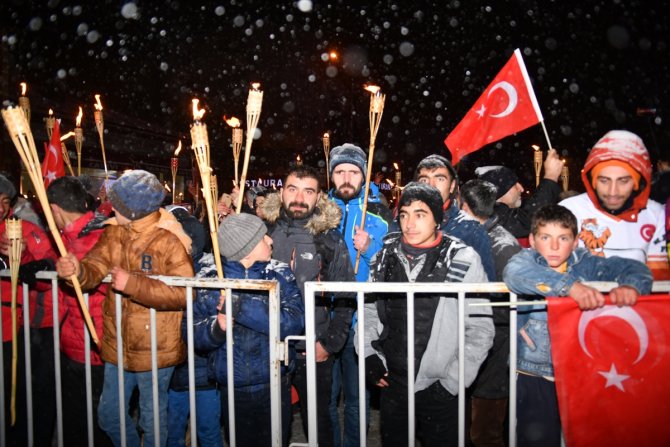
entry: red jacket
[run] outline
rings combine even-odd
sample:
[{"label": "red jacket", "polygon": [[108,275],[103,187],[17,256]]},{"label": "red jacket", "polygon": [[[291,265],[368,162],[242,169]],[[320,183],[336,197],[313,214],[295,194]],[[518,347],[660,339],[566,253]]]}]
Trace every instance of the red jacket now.
[{"label": "red jacket", "polygon": [[[25,248],[22,253],[21,265],[37,260],[48,258],[55,260],[56,254],[53,249],[49,238],[43,230],[31,222],[22,220],[22,232]],[[31,327],[43,328],[48,327],[53,327],[53,311],[51,282],[39,281],[36,288],[30,291],[29,299],[30,305]],[[11,340],[11,284],[9,280],[4,278],[1,282],[2,293],[3,342]],[[19,287],[19,294],[17,300],[17,306],[23,306],[21,287]],[[0,223],[0,236],[5,234],[5,220]],[[19,316],[19,327],[22,326],[23,310],[17,312]]]},{"label": "red jacket", "polygon": [[[85,363],[85,347],[84,330],[85,322],[74,290],[64,281],[60,283],[62,293],[60,299],[62,320],[61,327],[61,350],[68,358],[81,363]],[[89,212],[70,224],[61,231],[63,241],[68,252],[72,253],[80,260],[94,247],[104,230],[104,222],[107,218],[101,215],[96,215],[92,212]],[[98,338],[102,339],[103,323],[103,314],[102,307],[108,288],[107,284],[100,284],[99,286],[89,291],[88,309],[95,326]],[[100,353],[95,344],[91,342],[91,365],[103,365]]]}]

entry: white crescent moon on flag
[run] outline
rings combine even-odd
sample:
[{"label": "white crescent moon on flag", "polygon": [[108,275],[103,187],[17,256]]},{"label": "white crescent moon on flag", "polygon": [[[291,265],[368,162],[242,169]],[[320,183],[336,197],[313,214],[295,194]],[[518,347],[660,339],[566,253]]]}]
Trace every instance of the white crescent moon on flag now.
[{"label": "white crescent moon on flag", "polygon": [[489,91],[487,97],[490,97],[491,94],[498,89],[504,90],[508,97],[509,102],[505,110],[497,114],[492,114],[488,116],[495,118],[501,118],[506,116],[512,113],[516,107],[518,103],[518,97],[517,92],[513,85],[506,81],[502,81],[494,85]]},{"label": "white crescent moon on flag", "polygon": [[639,314],[630,307],[620,307],[609,305],[602,308],[591,311],[583,311],[578,326],[578,336],[580,345],[583,350],[589,357],[593,358],[585,344],[585,332],[590,322],[597,318],[606,316],[619,318],[629,323],[636,333],[638,337],[640,347],[638,356],[633,364],[638,363],[645,355],[648,347],[649,341],[648,331],[644,321]]},{"label": "white crescent moon on flag", "polygon": [[49,152],[54,154],[52,155],[57,158],[58,154],[57,149],[51,144],[49,144]]}]

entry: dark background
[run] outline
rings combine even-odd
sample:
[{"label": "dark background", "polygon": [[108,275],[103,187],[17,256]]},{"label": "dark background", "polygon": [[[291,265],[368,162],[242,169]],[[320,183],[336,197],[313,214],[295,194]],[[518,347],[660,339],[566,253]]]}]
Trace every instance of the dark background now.
[{"label": "dark background", "polygon": [[[621,128],[640,134],[654,158],[668,144],[664,119],[669,87],[667,2],[634,1],[448,1],[410,2],[298,1],[98,1],[92,2],[3,0],[0,6],[0,94],[5,106],[16,103],[22,81],[27,82],[32,108],[32,128],[39,147],[46,136],[43,119],[50,107],[62,121],[63,134],[73,128],[78,105],[84,106],[84,166],[103,167],[93,116],[94,93],[102,94],[106,130],[105,141],[109,169],[140,168],[169,175],[169,160],[179,139],[190,147],[191,99],[197,97],[205,109],[214,169],[221,185],[229,185],[233,174],[230,130],[222,120],[223,114],[244,120],[249,83],[258,81],[265,93],[258,138],[254,141],[249,178],[279,177],[298,154],[308,164],[324,167],[321,135],[329,130],[333,146],[350,141],[367,149],[369,139],[367,82],[380,85],[387,98],[376,146],[375,171],[385,171],[392,180],[393,162],[400,163],[404,182],[413,176],[413,168],[423,156],[436,152],[448,155],[443,141],[516,49],[520,47],[553,144],[568,161],[571,189],[582,189],[577,175],[592,144],[609,129]],[[465,180],[478,165],[505,164],[517,170],[527,188],[534,184],[531,143],[548,149],[540,125],[488,146],[460,162],[459,172]],[[0,169],[18,173],[18,158],[5,130],[0,143]],[[180,172],[190,177],[190,151],[181,151]],[[338,53],[338,60],[328,60],[330,50]],[[68,143],[75,164],[74,143]]]}]

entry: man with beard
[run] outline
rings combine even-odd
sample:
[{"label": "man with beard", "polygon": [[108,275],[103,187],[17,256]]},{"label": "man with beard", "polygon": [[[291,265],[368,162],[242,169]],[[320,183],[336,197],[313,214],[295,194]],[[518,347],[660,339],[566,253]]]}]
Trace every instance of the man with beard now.
[{"label": "man with beard", "polygon": [[[274,242],[273,258],[290,265],[303,295],[305,281],[354,281],[354,273],[345,242],[337,229],[341,218],[341,212],[337,205],[321,194],[317,171],[307,166],[298,166],[289,171],[280,194],[273,194],[267,197],[263,207],[268,227],[268,234]],[[353,312],[351,300],[339,297],[333,300],[331,294],[315,297],[316,356],[318,443],[323,446],[333,446],[333,436],[329,410],[331,394],[333,355],[339,352],[347,340]],[[293,380],[301,402],[301,413],[304,430],[307,434],[308,409],[305,402],[307,397],[305,343],[298,343],[295,348],[298,352]]]},{"label": "man with beard", "polygon": [[496,204],[494,210],[499,219],[499,224],[515,236],[523,246],[528,247],[528,236],[530,232],[530,224],[533,213],[542,206],[557,203],[561,192],[561,188],[558,182],[563,167],[563,163],[554,149],[550,149],[543,164],[544,176],[537,187],[533,195],[523,202],[522,195],[525,190],[519,182],[517,175],[510,169],[504,166],[486,166],[477,168],[474,173],[479,179],[490,182],[496,186],[497,190]]},{"label": "man with beard", "polygon": [[577,217],[579,243],[593,254],[607,258],[615,256],[634,259],[646,263],[656,280],[670,280],[670,271],[665,243],[665,216],[663,206],[650,198],[652,168],[648,151],[640,137],[628,131],[614,130],[604,135],[591,150],[581,173],[586,192],[560,202]]},{"label": "man with beard", "polygon": [[[351,261],[355,265],[357,254],[360,250],[360,260],[355,281],[364,282],[368,280],[371,260],[380,249],[392,218],[390,210],[380,202],[380,194],[376,185],[371,182],[364,228],[361,228],[365,192],[363,187],[367,170],[366,155],[360,147],[347,143],[330,151],[330,176],[333,187],[328,195],[342,211],[342,217],[339,228],[347,245]],[[331,397],[331,416],[336,445],[342,445],[339,427],[338,400],[341,389],[344,395],[344,447],[359,445],[359,414],[358,363],[354,345],[355,317],[344,348],[336,357],[333,369],[333,389]]]}]

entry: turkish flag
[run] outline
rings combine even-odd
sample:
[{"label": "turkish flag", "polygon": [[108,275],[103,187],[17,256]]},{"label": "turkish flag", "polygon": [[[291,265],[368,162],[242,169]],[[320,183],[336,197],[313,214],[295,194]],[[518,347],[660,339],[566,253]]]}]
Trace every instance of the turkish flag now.
[{"label": "turkish flag", "polygon": [[59,123],[60,120],[56,119],[50,142],[44,144],[45,148],[45,156],[42,165],[42,174],[44,181],[45,188],[49,186],[49,184],[57,178],[65,176],[65,169],[61,147]]},{"label": "turkish flag", "polygon": [[636,305],[631,307],[607,305],[592,311],[580,311],[573,299],[559,298],[548,298],[548,318],[557,393],[562,426],[566,444],[571,447],[586,446],[670,446],[670,384],[670,295],[641,296]]},{"label": "turkish flag", "polygon": [[498,74],[461,121],[445,140],[445,144],[452,154],[452,164],[456,164],[466,155],[476,151],[482,147],[541,122],[543,118],[519,49],[516,49],[512,57]]}]

